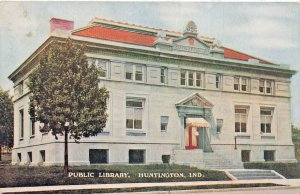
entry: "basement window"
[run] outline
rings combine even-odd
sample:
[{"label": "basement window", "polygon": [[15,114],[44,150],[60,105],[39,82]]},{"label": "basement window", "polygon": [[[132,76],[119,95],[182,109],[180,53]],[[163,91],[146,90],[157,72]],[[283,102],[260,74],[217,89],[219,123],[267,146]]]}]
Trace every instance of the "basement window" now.
[{"label": "basement window", "polygon": [[145,150],[129,150],[129,163],[132,164],[141,164],[145,163]]},{"label": "basement window", "polygon": [[275,151],[273,150],[265,150],[264,153],[264,159],[266,162],[271,161],[275,161]]},{"label": "basement window", "polygon": [[106,149],[90,149],[89,152],[89,160],[91,164],[103,164],[108,163],[108,150]]}]

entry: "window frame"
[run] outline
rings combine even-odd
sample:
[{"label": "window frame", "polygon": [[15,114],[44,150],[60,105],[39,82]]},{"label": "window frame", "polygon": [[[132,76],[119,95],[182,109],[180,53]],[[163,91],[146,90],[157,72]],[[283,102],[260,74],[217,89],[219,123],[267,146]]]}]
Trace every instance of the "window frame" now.
[{"label": "window frame", "polygon": [[[160,128],[161,132],[167,132],[169,120],[169,116],[161,116],[160,119]],[[163,122],[163,120],[166,120],[166,122]],[[163,128],[164,126],[164,130]]]},{"label": "window frame", "polygon": [[[203,88],[203,86],[204,72],[193,70],[188,70],[182,69],[180,72],[180,86],[184,86],[190,88]],[[197,75],[200,75],[200,79],[197,78]],[[198,86],[197,82],[199,81],[200,85]],[[192,77],[189,76],[192,75]],[[184,85],[183,83],[184,80]],[[183,75],[184,73],[184,77]]]},{"label": "window frame", "polygon": [[[145,103],[145,99],[135,98],[126,98],[126,126],[125,124],[126,130],[143,130],[144,124],[144,115]],[[142,114],[141,117],[141,128],[135,128],[135,109],[141,109]],[[132,128],[128,128],[128,127],[127,123],[129,119],[127,119],[127,111],[128,109],[132,109],[133,111]],[[127,106],[127,102],[129,101],[140,102],[142,103],[142,106],[141,107]]]},{"label": "window frame", "polygon": [[[236,106],[234,107],[235,123],[235,133],[240,134],[247,134],[248,132],[248,127],[250,126],[248,126],[249,110],[250,108],[246,106]],[[246,110],[245,112],[247,113],[237,113],[236,110],[238,109],[242,110]],[[244,122],[246,123],[242,122],[242,116],[245,116],[246,121]],[[241,131],[243,130],[243,125],[241,124],[245,124],[245,131]],[[239,124],[239,129],[237,132],[237,123],[239,123],[238,126]],[[237,116],[239,117],[238,122],[237,120]]]},{"label": "window frame", "polygon": [[[129,81],[140,82],[145,82],[145,66],[142,64],[138,64],[126,63],[125,66],[125,80]],[[138,71],[137,72],[137,67],[141,67],[141,73],[137,73]],[[128,79],[127,77],[127,73],[131,73],[131,79]],[[137,75],[140,75],[141,76],[141,80],[137,80]],[[128,71],[127,71],[129,66],[130,67],[131,67],[132,72]]]},{"label": "window frame", "polygon": [[[247,93],[251,92],[251,87],[250,82],[251,84],[251,78],[243,76],[234,76],[234,83],[233,87],[234,91],[237,91]],[[244,79],[246,83],[244,84],[243,85],[243,81]],[[242,86],[245,86],[246,89],[245,90],[243,89],[244,87]],[[238,80],[238,83],[236,83],[236,80]],[[237,89],[236,87],[237,85]]]},{"label": "window frame", "polygon": [[[259,93],[262,94],[269,95],[273,95],[274,91],[274,80],[263,79],[259,79]],[[269,82],[270,86],[270,87],[267,86]],[[269,92],[268,93],[268,88],[271,91]],[[261,83],[263,83],[263,86],[261,86]],[[262,88],[262,92],[261,90]]]},{"label": "window frame", "polygon": [[217,85],[215,85],[217,89],[221,89],[221,85],[222,83],[221,78],[221,74],[216,74],[215,84]]},{"label": "window frame", "polygon": [[32,139],[35,135],[35,123],[36,123],[33,118],[31,118],[29,119],[29,123],[30,127],[29,125],[30,132],[30,136]]},{"label": "window frame", "polygon": [[22,109],[19,109],[19,139],[22,140],[24,139],[24,108],[20,108]]},{"label": "window frame", "polygon": [[[95,65],[95,66],[100,72],[100,73],[99,77],[102,78],[108,78],[109,68],[109,60],[95,58],[91,58],[87,61],[89,61],[89,64]],[[102,67],[98,64],[103,63],[104,63],[104,65],[105,69],[101,68]],[[105,75],[106,76],[101,76],[101,72],[102,74],[104,71]]]},{"label": "window frame", "polygon": [[160,83],[163,84],[167,84],[167,68],[165,67],[161,67],[160,70]]},{"label": "window frame", "polygon": [[[261,107],[260,110],[260,130],[261,134],[271,134],[273,133],[272,126],[272,122],[274,114],[274,109],[272,108],[265,107]],[[262,111],[270,111],[270,115],[262,115]],[[270,118],[270,123],[267,123],[268,117]],[[267,124],[269,124],[269,133],[268,131]],[[264,126],[264,128],[261,127]],[[264,119],[264,124],[263,122]]]}]

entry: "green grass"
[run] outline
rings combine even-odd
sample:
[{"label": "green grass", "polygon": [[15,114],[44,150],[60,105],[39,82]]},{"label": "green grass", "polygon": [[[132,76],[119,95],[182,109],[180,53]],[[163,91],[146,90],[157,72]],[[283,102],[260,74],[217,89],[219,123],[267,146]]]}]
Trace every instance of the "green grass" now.
[{"label": "green grass", "polygon": [[[243,184],[227,185],[223,184],[217,185],[213,185],[193,186],[183,186],[163,187],[150,187],[136,188],[132,188],[104,189],[100,189],[80,190],[68,190],[58,191],[38,192],[28,192],[33,194],[37,193],[48,194],[84,194],[101,193],[130,192],[137,192],[158,191],[162,191],[183,190],[191,190],[216,189],[237,188],[241,188],[262,187],[266,187],[283,186],[281,185],[269,183],[260,183],[258,184]],[[12,194],[14,193],[9,193]]]},{"label": "green grass", "polygon": [[[69,168],[73,172],[94,172],[96,176],[100,172],[129,173],[130,178],[100,178],[95,176],[94,178],[80,178],[68,177],[63,174],[63,166],[57,166],[46,167],[42,166],[37,167],[19,166],[0,166],[0,180],[6,180],[4,181],[0,181],[0,187],[32,186],[59,185],[68,185],[91,184],[127,183],[152,182],[169,182],[192,181],[207,181],[230,180],[223,172],[210,170],[203,170],[201,169],[178,165],[166,165],[108,165],[74,166]],[[184,173],[185,177],[159,178],[145,178],[138,177],[138,173],[166,173],[164,172],[173,173]],[[199,177],[189,177],[188,173],[200,173],[205,176]]]},{"label": "green grass", "polygon": [[300,178],[300,163],[286,163],[270,162],[260,163],[250,162],[248,163],[244,163],[244,168],[251,169],[263,169],[274,170],[282,175],[287,178],[291,179],[296,178]]}]

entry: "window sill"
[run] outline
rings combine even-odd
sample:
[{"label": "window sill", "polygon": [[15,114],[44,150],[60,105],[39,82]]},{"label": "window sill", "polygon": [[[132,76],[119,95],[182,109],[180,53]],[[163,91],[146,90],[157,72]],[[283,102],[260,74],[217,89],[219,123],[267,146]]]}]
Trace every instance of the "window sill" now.
[{"label": "window sill", "polygon": [[245,138],[250,139],[250,134],[236,134],[236,137],[239,138]]}]

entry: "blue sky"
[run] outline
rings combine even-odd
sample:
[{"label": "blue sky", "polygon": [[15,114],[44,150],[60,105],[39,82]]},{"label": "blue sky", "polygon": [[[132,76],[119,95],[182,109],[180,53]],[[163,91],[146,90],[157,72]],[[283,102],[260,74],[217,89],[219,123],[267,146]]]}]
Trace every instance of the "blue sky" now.
[{"label": "blue sky", "polygon": [[[187,21],[192,20],[197,24],[199,35],[215,37],[220,40],[225,46],[245,52],[274,62],[288,64],[295,70],[300,70],[300,3],[214,3],[192,2],[57,2],[2,2],[0,4],[0,87],[5,89],[12,90],[12,82],[6,77],[16,68],[49,36],[49,20],[53,17],[68,19],[75,21],[75,28],[81,27],[85,25],[94,17],[100,17],[115,20],[173,30],[182,32]],[[300,72],[292,80],[292,122],[300,127]]]}]

